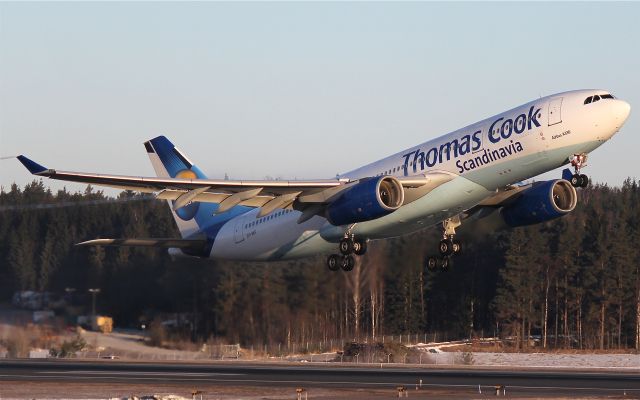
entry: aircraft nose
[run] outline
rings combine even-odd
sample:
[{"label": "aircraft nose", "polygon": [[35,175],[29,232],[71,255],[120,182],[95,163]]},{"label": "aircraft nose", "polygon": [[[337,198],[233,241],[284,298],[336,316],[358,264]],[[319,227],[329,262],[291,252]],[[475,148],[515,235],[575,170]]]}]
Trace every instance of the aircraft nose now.
[{"label": "aircraft nose", "polygon": [[612,118],[612,122],[615,127],[616,132],[620,129],[627,119],[630,113],[630,104],[622,100],[617,99],[611,104],[610,113]]},{"label": "aircraft nose", "polygon": [[630,113],[631,105],[627,102],[619,99],[619,103],[617,107],[618,109],[618,118],[620,119],[620,123],[623,124],[627,119]]}]

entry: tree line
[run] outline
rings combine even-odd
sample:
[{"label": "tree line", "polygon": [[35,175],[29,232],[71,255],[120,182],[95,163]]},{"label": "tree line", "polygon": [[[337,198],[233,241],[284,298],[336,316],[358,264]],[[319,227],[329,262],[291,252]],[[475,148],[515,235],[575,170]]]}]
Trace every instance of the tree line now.
[{"label": "tree line", "polygon": [[234,344],[289,346],[293,343],[322,342],[338,339],[377,340],[383,335],[438,332],[441,339],[501,336],[521,350],[533,345],[548,348],[578,348],[583,349],[640,348],[640,217],[638,181],[629,179],[620,187],[597,185],[580,191],[577,209],[565,217],[547,223],[486,234],[467,226],[463,252],[455,257],[449,271],[429,271],[424,268],[424,257],[435,249],[441,233],[435,228],[393,239],[371,242],[366,256],[359,257],[353,272],[329,272],[322,257],[275,263],[255,263],[172,258],[162,249],[78,247],[73,244],[98,237],[179,237],[166,203],[126,191],[113,198],[88,186],[84,193],[52,192],[39,179],[21,188],[16,185],[0,190],[0,301],[8,302],[16,291],[28,290],[64,293],[66,289],[100,288],[98,311],[114,317],[116,326],[137,327],[144,321],[177,313],[188,316],[190,323],[188,333],[194,341],[214,338]]}]

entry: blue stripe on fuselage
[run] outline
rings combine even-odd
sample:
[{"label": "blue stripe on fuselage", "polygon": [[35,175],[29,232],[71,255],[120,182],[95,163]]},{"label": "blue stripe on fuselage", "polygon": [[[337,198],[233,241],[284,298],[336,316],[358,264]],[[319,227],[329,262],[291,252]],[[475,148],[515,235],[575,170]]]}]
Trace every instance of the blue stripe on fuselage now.
[{"label": "blue stripe on fuselage", "polygon": [[200,206],[195,216],[195,219],[200,229],[192,237],[199,237],[203,232],[206,236],[208,244],[206,257],[209,255],[214,244],[218,234],[222,227],[232,219],[240,215],[244,214],[253,209],[252,207],[242,206],[236,206],[220,214],[214,215],[214,213],[220,205],[212,203],[199,203]]}]

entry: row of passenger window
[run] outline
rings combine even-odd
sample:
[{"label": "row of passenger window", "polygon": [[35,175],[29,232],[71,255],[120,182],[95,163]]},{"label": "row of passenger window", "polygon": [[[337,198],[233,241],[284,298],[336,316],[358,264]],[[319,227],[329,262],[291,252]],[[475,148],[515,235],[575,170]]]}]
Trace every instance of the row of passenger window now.
[{"label": "row of passenger window", "polygon": [[612,95],[610,94],[603,94],[601,95],[597,95],[591,96],[585,99],[584,104],[589,104],[593,102],[599,101],[601,99],[612,99],[616,98]]},{"label": "row of passenger window", "polygon": [[[397,171],[399,172],[402,168],[402,166],[397,166],[399,167],[393,167],[395,168],[385,171],[384,171],[376,175],[377,176],[389,175],[396,172]],[[413,164],[413,162],[411,162],[411,167]]]},{"label": "row of passenger window", "polygon": [[271,220],[280,216],[293,212],[293,210],[287,209],[286,209],[274,213],[251,222],[252,223],[245,224],[244,228],[246,229],[250,228],[259,224],[265,223],[266,221]]}]

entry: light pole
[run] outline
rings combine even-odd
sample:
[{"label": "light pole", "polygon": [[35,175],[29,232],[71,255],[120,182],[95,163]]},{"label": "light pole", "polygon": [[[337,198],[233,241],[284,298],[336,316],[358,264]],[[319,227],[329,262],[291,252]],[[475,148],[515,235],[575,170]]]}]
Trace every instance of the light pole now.
[{"label": "light pole", "polygon": [[88,290],[92,295],[92,316],[95,317],[96,315],[96,298],[97,294],[101,292],[100,288],[89,288]]},{"label": "light pole", "polygon": [[76,288],[67,287],[63,290],[65,290],[66,296],[65,300],[71,303],[73,293],[76,291]]}]

